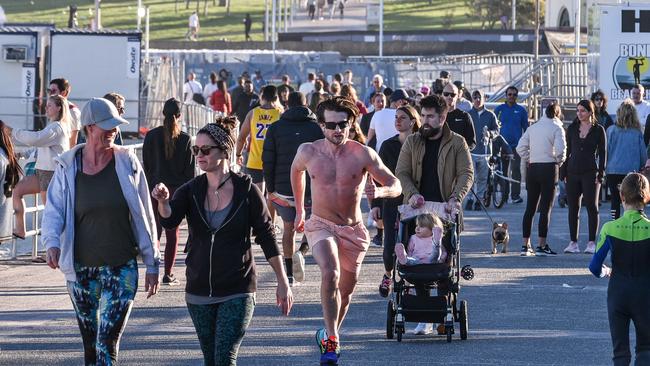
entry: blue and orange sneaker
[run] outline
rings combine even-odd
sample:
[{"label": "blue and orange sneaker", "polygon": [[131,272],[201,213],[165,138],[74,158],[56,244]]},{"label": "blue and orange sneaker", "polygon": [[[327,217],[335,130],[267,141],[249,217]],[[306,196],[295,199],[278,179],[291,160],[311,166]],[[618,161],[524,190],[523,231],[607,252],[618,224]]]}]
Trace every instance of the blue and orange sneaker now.
[{"label": "blue and orange sneaker", "polygon": [[320,365],[338,365],[339,351],[339,346],[336,337],[331,336],[326,340],[321,341],[321,350],[325,350],[321,352]]}]

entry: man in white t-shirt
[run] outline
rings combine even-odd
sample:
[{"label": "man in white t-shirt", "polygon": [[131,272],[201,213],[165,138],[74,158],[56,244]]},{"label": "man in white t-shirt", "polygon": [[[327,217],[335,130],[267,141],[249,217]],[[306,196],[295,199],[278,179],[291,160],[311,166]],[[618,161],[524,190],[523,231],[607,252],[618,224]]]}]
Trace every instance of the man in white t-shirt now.
[{"label": "man in white t-shirt", "polygon": [[310,94],[310,93],[314,91],[315,75],[314,73],[309,73],[308,76],[308,80],[299,85],[299,92],[306,96]]},{"label": "man in white t-shirt", "polygon": [[210,83],[207,83],[204,87],[203,92],[203,96],[205,100],[207,106],[208,106],[212,107],[210,103],[210,98],[214,92],[218,89],[217,84],[217,75],[215,72],[211,72],[209,77],[210,79]]},{"label": "man in white t-shirt", "polygon": [[183,94],[184,102],[187,103],[194,102],[193,97],[194,94],[202,94],[203,89],[201,84],[195,80],[195,75],[192,71],[188,75],[187,80],[183,87]]},{"label": "man in white t-shirt", "polygon": [[186,34],[185,38],[189,40],[192,40],[197,41],[198,39],[198,35],[200,27],[198,14],[195,10],[190,16],[189,18],[188,27],[188,31]]},{"label": "man in white t-shirt", "polygon": [[396,109],[409,103],[409,97],[404,89],[396,89],[390,96],[390,106],[374,113],[370,125],[367,140],[371,141],[373,137],[376,137],[376,145],[375,149],[378,153],[381,147],[381,146],[384,141],[398,134],[398,132],[395,127],[395,119]]},{"label": "man in white t-shirt", "polygon": [[643,85],[639,84],[636,84],[631,91],[631,97],[638,115],[641,126],[642,131],[644,130],[647,119],[650,114],[650,103],[644,100],[644,94],[645,90]]},{"label": "man in white t-shirt", "polygon": [[[68,100],[69,104],[69,108],[71,117],[70,140],[70,147],[76,146],[79,130],[81,129],[81,125],[80,121],[81,113],[80,109],[74,104]],[[48,94],[52,96],[59,95],[68,99],[71,88],[69,83],[67,79],[63,78],[57,78],[50,81],[48,91],[47,89]]]}]

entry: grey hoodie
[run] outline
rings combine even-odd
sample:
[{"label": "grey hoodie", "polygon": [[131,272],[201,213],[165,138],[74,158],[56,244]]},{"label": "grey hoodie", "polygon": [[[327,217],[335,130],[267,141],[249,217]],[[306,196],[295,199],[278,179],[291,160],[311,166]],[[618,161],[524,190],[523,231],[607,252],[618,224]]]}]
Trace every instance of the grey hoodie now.
[{"label": "grey hoodie", "polygon": [[[75,178],[77,170],[75,153],[86,145],[81,143],[55,159],[56,169],[47,191],[47,201],[42,222],[42,236],[46,249],[53,248],[60,248],[59,266],[68,281],[76,281],[76,276],[74,268],[74,249],[75,217],[74,213],[75,191]],[[135,154],[128,149],[120,146],[114,146],[115,169],[131,215],[131,223],[134,235],[137,241],[140,254],[147,268],[146,273],[157,274],[160,258],[160,254],[156,238],[156,226],[146,178],[142,167]]]}]

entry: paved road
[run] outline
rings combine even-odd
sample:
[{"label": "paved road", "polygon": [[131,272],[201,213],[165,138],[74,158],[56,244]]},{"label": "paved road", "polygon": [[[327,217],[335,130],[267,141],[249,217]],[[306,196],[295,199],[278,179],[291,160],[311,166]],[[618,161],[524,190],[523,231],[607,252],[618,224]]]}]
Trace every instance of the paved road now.
[{"label": "paved road", "polygon": [[[316,33],[329,32],[352,31],[367,31],[366,12],[366,1],[352,0],[348,0],[344,12],[344,18],[340,20],[340,13],[338,7],[335,10],[333,18],[331,20],[328,6],[326,3],[323,20],[318,18],[318,12],[313,22],[308,16],[308,12],[306,8],[299,9],[294,19],[293,25],[288,26],[288,33]],[[338,5],[338,0],[334,1]]]},{"label": "paved road", "polygon": [[[385,339],[386,301],[376,293],[382,269],[380,249],[371,248],[366,258],[357,290],[342,332],[343,354],[340,365],[610,365],[611,348],[606,313],[606,280],[594,279],[587,271],[588,255],[560,255],[555,258],[523,258],[518,256],[522,205],[510,205],[500,210],[489,210],[495,219],[509,221],[512,231],[511,254],[489,255],[491,224],[482,212],[467,212],[466,229],[462,236],[463,263],[473,265],[477,278],[462,287],[460,298],[469,300],[470,335],[467,341],[455,340],[448,345],[442,337],[405,335],[403,343]],[[82,363],[81,342],[74,316],[61,274],[42,265],[0,261],[0,365],[74,365]],[[315,330],[321,326],[318,273],[312,257],[307,257],[306,282],[294,288],[296,304],[290,317],[281,317],[274,301],[273,275],[261,252],[257,249],[256,258],[260,275],[255,314],[240,351],[239,365],[317,365],[318,354],[313,338]],[[183,286],[163,288],[160,294],[149,300],[139,293],[121,345],[120,359],[124,365],[200,365],[202,361],[198,343],[183,301]],[[558,252],[567,242],[566,209],[555,208],[553,215],[549,241]],[[183,279],[183,255],[178,258],[179,278]],[[606,203],[601,212],[609,211]],[[407,324],[409,331],[416,324]]]}]

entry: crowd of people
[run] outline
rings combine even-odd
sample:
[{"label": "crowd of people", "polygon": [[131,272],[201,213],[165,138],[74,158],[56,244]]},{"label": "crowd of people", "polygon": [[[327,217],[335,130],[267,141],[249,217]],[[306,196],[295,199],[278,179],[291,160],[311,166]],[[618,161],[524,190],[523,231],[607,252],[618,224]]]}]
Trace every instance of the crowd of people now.
[{"label": "crowd of people", "polygon": [[[310,72],[305,83],[295,86],[285,74],[280,85],[269,85],[258,70],[252,79],[246,73],[228,87],[228,72],[210,73],[210,83],[203,87],[191,72],[183,89],[183,101],[172,98],[164,102],[161,126],[146,133],[141,162],[132,151],[115,143],[124,120],[124,98],[114,93],[88,101],[81,110],[67,100],[71,87],[65,79],[52,79],[45,112],[49,122],[40,132],[12,129],[0,121],[0,173],[5,189],[0,205],[0,238],[25,236],[23,195],[40,192],[46,205],[42,228],[48,266],[63,271],[82,334],[86,364],[106,364],[117,360],[119,340],[128,319],[138,285],[137,256],[146,264],[145,289],[150,297],[158,292],[161,232],[166,231],[163,285],[178,285],[173,269],[178,247],[178,226],[184,218],[188,223],[185,299],[207,365],[235,365],[239,348],[255,308],[256,276],[251,237],[260,246],[277,279],[277,302],[283,315],[288,315],[293,303],[292,286],[304,280],[304,256],[310,248],[320,272],[320,291],[324,325],[316,334],[322,364],[335,364],[340,356],[340,333],[369,245],[383,248],[384,273],[378,293],[385,298],[390,292],[390,274],[395,264],[440,261],[440,223],[435,216],[419,218],[413,246],[397,242],[398,205],[405,203],[417,208],[428,201],[443,203],[447,213],[458,213],[461,231],[463,210],[482,210],[490,161],[501,161],[500,175],[510,204],[522,204],[521,187],[525,182],[526,206],[522,222],[522,256],[556,256],[547,239],[556,188],[560,188],[559,200],[568,205],[569,241],[564,253],[578,253],[579,215],[583,204],[589,216],[587,253],[595,254],[590,268],[596,276],[634,272],[639,259],[648,260],[648,249],[623,250],[619,242],[644,240],[610,224],[602,229],[598,243],[600,193],[608,190],[613,220],[637,220],[621,210],[640,210],[649,199],[647,178],[637,174],[633,183],[629,175],[650,165],[646,148],[650,133],[650,103],[643,101],[644,87],[636,84],[631,98],[622,102],[613,119],[607,110],[607,97],[599,90],[577,104],[576,119],[564,128],[561,106],[555,101],[545,108],[542,118],[530,124],[528,110],[518,102],[519,92],[515,86],[507,87],[505,102],[492,111],[486,108],[484,90],[468,91],[445,70],[433,84],[415,89],[389,88],[377,74],[363,99],[358,98],[351,70],[346,70],[330,80]],[[203,104],[220,113],[193,137],[181,131],[182,103]],[[24,177],[13,150],[14,141],[37,148],[36,174]],[[620,315],[611,315],[616,357],[631,357],[621,331],[625,322]],[[371,206],[369,220],[378,230],[372,239],[362,219],[361,202],[364,194]],[[534,213],[540,212],[537,248],[530,243]],[[608,250],[621,255],[612,259],[614,271],[601,265]],[[418,324],[416,334],[432,333],[430,324]],[[612,298],[610,314],[625,305]],[[301,244],[296,246],[296,232],[305,232]],[[641,302],[650,306],[646,290]],[[649,342],[646,332],[637,342]],[[195,164],[204,173],[195,177]],[[7,224],[13,212],[16,225]],[[283,226],[274,225],[279,214]],[[629,290],[618,285],[621,295]]]}]

